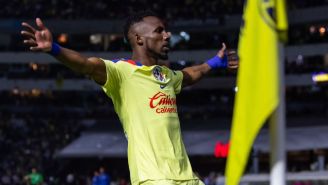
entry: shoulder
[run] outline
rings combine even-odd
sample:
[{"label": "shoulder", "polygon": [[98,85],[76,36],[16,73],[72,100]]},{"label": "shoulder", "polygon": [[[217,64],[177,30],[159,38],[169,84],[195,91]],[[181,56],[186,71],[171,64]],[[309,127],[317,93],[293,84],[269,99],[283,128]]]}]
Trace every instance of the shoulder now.
[{"label": "shoulder", "polygon": [[183,76],[183,74],[181,70],[175,70],[168,68],[167,68],[173,77],[179,77]]},{"label": "shoulder", "polygon": [[116,64],[121,64],[121,63],[125,64],[129,64],[139,66],[143,65],[142,64],[133,60],[129,59],[122,58],[116,59],[105,59],[101,58],[99,59],[105,62],[108,62]]},{"label": "shoulder", "polygon": [[159,66],[163,69],[161,70],[168,72],[166,73],[171,73],[173,75],[177,75],[175,74],[179,71],[168,68],[170,67],[164,66]]}]

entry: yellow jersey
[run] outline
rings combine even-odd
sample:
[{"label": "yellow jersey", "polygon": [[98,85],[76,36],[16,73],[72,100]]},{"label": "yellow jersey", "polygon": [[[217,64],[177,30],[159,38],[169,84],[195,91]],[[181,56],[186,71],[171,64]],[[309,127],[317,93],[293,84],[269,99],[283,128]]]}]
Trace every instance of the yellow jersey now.
[{"label": "yellow jersey", "polygon": [[118,60],[106,60],[102,59],[106,64],[107,81],[102,87],[104,91],[112,100],[116,112],[123,126],[124,131],[128,141],[128,159],[131,182],[134,185],[141,183],[148,180],[161,180],[165,179],[178,180],[187,180],[198,179],[193,173],[183,142],[180,127],[176,103],[176,95],[180,92],[182,83],[183,75],[181,71],[174,71],[166,67],[157,65],[151,66],[144,66],[137,62],[122,59]]}]

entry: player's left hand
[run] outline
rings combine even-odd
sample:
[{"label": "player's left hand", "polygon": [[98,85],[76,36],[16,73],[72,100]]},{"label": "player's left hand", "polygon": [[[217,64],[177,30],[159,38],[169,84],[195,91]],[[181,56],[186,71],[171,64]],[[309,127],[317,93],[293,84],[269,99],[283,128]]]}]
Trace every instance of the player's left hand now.
[{"label": "player's left hand", "polygon": [[234,50],[228,50],[226,53],[228,58],[228,62],[227,67],[229,69],[237,69],[239,66],[239,58],[236,51]]},{"label": "player's left hand", "polygon": [[217,56],[221,58],[222,59],[224,59],[226,56],[227,64],[227,68],[230,69],[237,69],[239,65],[239,58],[236,51],[234,50],[227,49],[226,44],[224,43],[222,43],[222,46],[220,50],[218,51]]}]

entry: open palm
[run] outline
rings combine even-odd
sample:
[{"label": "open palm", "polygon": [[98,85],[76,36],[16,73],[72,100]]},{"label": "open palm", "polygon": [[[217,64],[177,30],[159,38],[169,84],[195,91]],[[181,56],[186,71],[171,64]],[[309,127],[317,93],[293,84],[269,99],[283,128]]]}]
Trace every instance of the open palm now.
[{"label": "open palm", "polygon": [[48,28],[46,28],[40,18],[36,18],[36,24],[38,28],[37,29],[28,24],[29,23],[23,22],[21,25],[28,29],[26,30],[21,31],[21,34],[25,37],[24,41],[23,41],[25,45],[29,46],[30,50],[35,51],[39,51],[48,52],[51,50],[52,44],[52,35]]}]

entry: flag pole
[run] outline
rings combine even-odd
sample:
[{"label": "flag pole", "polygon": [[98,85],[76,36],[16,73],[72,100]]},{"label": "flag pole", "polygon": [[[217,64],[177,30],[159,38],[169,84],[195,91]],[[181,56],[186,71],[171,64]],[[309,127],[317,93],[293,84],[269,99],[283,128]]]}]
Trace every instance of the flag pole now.
[{"label": "flag pole", "polygon": [[285,85],[284,62],[284,48],[282,43],[279,43],[279,56],[278,69],[279,73],[278,78],[279,86],[278,84],[279,92],[279,103],[277,109],[273,113],[269,120],[270,134],[270,152],[271,150],[270,161],[271,168],[270,177],[270,185],[286,185],[286,170],[285,147],[285,125],[286,120],[285,115]]}]

